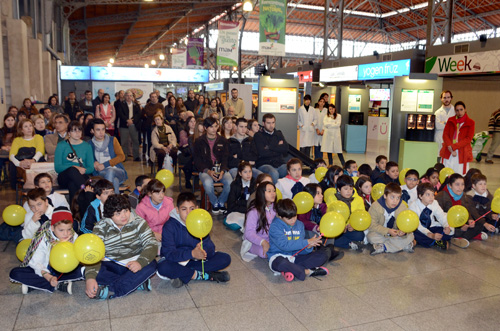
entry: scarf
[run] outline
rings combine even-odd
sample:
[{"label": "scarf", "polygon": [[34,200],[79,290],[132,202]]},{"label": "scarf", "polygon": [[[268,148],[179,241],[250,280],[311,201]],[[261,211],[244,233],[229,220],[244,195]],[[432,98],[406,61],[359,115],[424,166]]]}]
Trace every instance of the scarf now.
[{"label": "scarf", "polygon": [[338,191],[335,195],[338,201],[342,201],[343,202],[348,206],[350,211],[351,211],[351,204],[354,199],[354,193],[350,198],[346,198],[342,197],[340,193]]},{"label": "scarf", "polygon": [[[110,139],[109,135],[105,134],[104,139],[102,142],[98,142],[93,136],[92,140],[95,146],[95,151],[99,153],[103,153],[103,156],[106,157],[110,157],[108,146],[110,141]],[[102,143],[99,148],[98,144],[101,143]]]},{"label": "scarf", "polygon": [[468,118],[467,114],[463,114],[465,115],[460,118],[457,116],[456,115],[457,126],[456,130],[454,133],[453,138],[453,142],[454,144],[458,142],[458,137],[460,129],[460,127]]},{"label": "scarf", "polygon": [[318,208],[313,208],[311,209],[310,220],[311,221],[317,224],[319,224],[321,219],[323,215],[322,215],[320,207],[318,205]]},{"label": "scarf", "polygon": [[292,198],[297,194],[303,191],[304,186],[300,181],[300,179],[298,180],[295,179],[289,175],[287,175],[286,178],[291,180],[295,182],[295,184],[292,188],[291,190],[292,194]]},{"label": "scarf", "polygon": [[402,195],[401,199],[407,203],[408,203],[409,199],[410,201],[410,196],[407,190],[402,190]]},{"label": "scarf", "polygon": [[419,217],[420,222],[422,225],[423,226],[428,229],[430,227],[431,223],[431,218],[432,210],[427,207],[425,207],[421,213]]},{"label": "scarf", "polygon": [[452,200],[452,206],[459,205],[461,205],[461,199],[463,196],[463,192],[459,195],[456,194],[452,191],[450,186],[448,185],[446,185],[444,189],[449,195]]},{"label": "scarf", "polygon": [[[379,203],[389,215],[396,211],[399,207],[401,205],[402,201],[401,198],[398,204],[395,208],[389,208],[386,204],[386,200],[384,196],[383,195],[377,200]],[[395,217],[393,216],[392,215],[387,224],[387,228],[392,228],[394,227]]]}]

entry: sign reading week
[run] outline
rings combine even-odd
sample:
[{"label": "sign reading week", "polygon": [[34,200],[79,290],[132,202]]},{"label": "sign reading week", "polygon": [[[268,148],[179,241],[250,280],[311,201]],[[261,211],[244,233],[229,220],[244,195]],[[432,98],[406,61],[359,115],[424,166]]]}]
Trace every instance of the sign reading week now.
[{"label": "sign reading week", "polygon": [[409,75],[410,71],[410,59],[401,60],[395,61],[364,64],[358,66],[358,80],[390,79],[399,76],[405,76]]},{"label": "sign reading week", "polygon": [[445,56],[431,57],[426,59],[425,70],[426,73],[435,73],[441,75],[454,75],[465,74],[488,73],[496,73],[500,72],[500,50],[493,51],[472,53]]}]

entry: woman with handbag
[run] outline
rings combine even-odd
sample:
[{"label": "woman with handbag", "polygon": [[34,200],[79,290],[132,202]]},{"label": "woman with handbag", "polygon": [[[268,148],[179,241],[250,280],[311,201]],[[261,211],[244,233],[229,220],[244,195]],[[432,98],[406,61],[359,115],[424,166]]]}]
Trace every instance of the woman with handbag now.
[{"label": "woman with handbag", "polygon": [[153,118],[155,126],[151,134],[151,138],[152,148],[155,152],[158,163],[158,171],[162,169],[165,158],[168,154],[172,159],[172,164],[175,164],[177,157],[177,140],[173,130],[169,125],[165,124],[162,114],[158,113]]},{"label": "woman with handbag", "polygon": [[17,137],[13,140],[9,155],[9,159],[11,162],[10,168],[11,178],[11,186],[14,190],[16,188],[17,176],[15,175],[17,171],[17,167],[24,169],[29,169],[32,163],[37,162],[45,162],[44,156],[45,150],[44,140],[40,135],[36,135],[33,122],[29,119],[23,119],[19,124],[17,130]]},{"label": "woman with handbag", "polygon": [[82,125],[77,121],[71,121],[68,127],[68,133],[69,139],[61,142],[56,146],[54,164],[55,170],[58,174],[58,182],[61,187],[69,190],[69,201],[71,202],[75,194],[87,180],[94,170],[94,155],[91,146],[86,142],[81,139],[82,135]]}]

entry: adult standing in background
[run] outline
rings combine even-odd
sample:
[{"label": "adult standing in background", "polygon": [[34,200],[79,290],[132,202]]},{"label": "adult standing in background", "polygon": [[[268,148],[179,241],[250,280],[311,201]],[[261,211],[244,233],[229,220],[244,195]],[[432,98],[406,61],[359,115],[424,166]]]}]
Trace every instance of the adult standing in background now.
[{"label": "adult standing in background", "polygon": [[114,107],[110,102],[110,94],[105,93],[103,97],[103,103],[98,105],[96,109],[95,117],[102,119],[105,123],[106,127],[106,131],[112,136],[114,135],[115,122],[116,116],[116,111]]},{"label": "adult standing in background", "polygon": [[84,113],[85,114],[91,113],[93,116],[95,112],[95,106],[94,108],[92,97],[92,93],[90,90],[86,90],[85,92],[85,96],[79,103],[80,108]]},{"label": "adult standing in background", "polygon": [[76,113],[79,109],[80,111],[79,105],[76,99],[76,96],[74,91],[70,91],[68,95],[68,99],[64,103],[64,112],[69,116],[71,120],[75,120],[76,118]]},{"label": "adult standing in background", "polygon": [[318,105],[315,109],[317,117],[316,128],[315,127],[316,132],[314,152],[314,159],[323,159],[323,153],[321,150],[321,146],[324,133],[324,119],[327,114],[328,108],[325,108],[325,100],[320,98],[318,101]]},{"label": "adult standing in background", "polygon": [[187,110],[192,111],[194,114],[195,109],[198,104],[198,102],[195,97],[194,91],[193,90],[189,90],[188,93],[188,97],[184,103],[184,107],[185,106]]},{"label": "adult standing in background", "polygon": [[[140,161],[139,154],[139,148],[138,131],[140,120],[140,106],[134,102],[132,91],[127,91],[125,94],[124,101],[119,104],[117,109],[118,125],[121,139],[121,143],[125,156],[132,154],[135,161]],[[132,144],[132,151],[129,151],[129,145]]]},{"label": "adult standing in background", "polygon": [[451,91],[446,90],[442,92],[440,97],[442,103],[441,107],[435,112],[435,142],[438,143],[438,154],[441,151],[443,142],[443,132],[448,119],[456,115],[455,112],[454,106],[451,104],[453,96]]},{"label": "adult standing in background", "polygon": [[492,113],[489,120],[488,125],[488,132],[491,138],[492,138],[485,162],[490,164],[494,163],[492,159],[495,151],[500,144],[500,108]]},{"label": "adult standing in background", "polygon": [[159,111],[164,115],[164,108],[162,104],[158,102],[158,95],[153,91],[150,95],[150,102],[146,104],[142,111],[141,116],[142,122],[143,120],[142,127],[143,131],[145,131],[145,138],[143,142],[143,155],[147,150],[147,155],[150,156],[151,141],[151,137],[153,121],[154,115]]},{"label": "adult standing in background", "polygon": [[234,107],[235,112],[234,116],[238,117],[239,118],[245,117],[245,108],[244,101],[240,98],[238,96],[238,90],[234,87],[231,91],[231,99],[226,100],[225,106],[226,114],[230,106]]},{"label": "adult standing in background", "polygon": [[98,92],[98,96],[92,101],[94,110],[95,113],[96,108],[99,104],[103,103],[104,90],[103,89],[99,89]]},{"label": "adult standing in background", "polygon": [[298,123],[297,128],[300,133],[300,139],[299,143],[300,147],[300,151],[308,157],[310,157],[311,146],[314,146],[316,138],[315,130],[317,123],[317,115],[315,109],[311,105],[311,95],[304,95],[304,103],[298,110]]},{"label": "adult standing in background", "polygon": [[46,108],[49,108],[53,114],[54,113],[63,114],[64,112],[63,106],[59,105],[58,99],[57,97],[53,95],[54,96],[49,97],[48,102],[46,106]]}]

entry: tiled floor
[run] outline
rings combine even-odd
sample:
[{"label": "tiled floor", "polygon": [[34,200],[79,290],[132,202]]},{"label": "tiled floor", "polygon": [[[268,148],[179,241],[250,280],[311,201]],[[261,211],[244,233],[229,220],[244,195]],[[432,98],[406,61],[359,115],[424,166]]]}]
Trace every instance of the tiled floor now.
[{"label": "tiled floor", "polygon": [[[417,248],[414,254],[403,253],[371,256],[366,252],[358,254],[348,251],[342,260],[328,265],[330,276],[289,283],[271,274],[266,261],[258,260],[246,263],[239,258],[240,235],[225,229],[219,216],[214,223],[212,237],[218,249],[230,253],[233,260],[230,267],[231,281],[225,285],[194,281],[188,286],[175,289],[167,282],[153,277],[153,291],[149,293],[134,293],[125,298],[102,302],[90,300],[84,295],[84,282],[76,283],[73,296],[60,293],[49,294],[33,292],[23,296],[20,292],[20,286],[9,282],[8,271],[19,264],[15,256],[15,245],[0,241],[0,330],[40,329],[50,330],[296,330],[497,330],[500,323],[500,236],[495,236],[484,242],[473,242],[466,251],[454,248],[445,253],[431,249]],[[475,164],[488,176],[490,190],[494,191],[500,184],[500,165]],[[359,165],[367,160],[372,166],[375,157],[383,147],[376,143],[366,155],[354,154],[344,156],[357,160]],[[136,176],[150,171],[141,162],[126,162],[130,185]],[[4,186],[0,191],[0,210],[14,201],[14,193]],[[174,197],[179,190],[176,185],[170,192]]]}]

